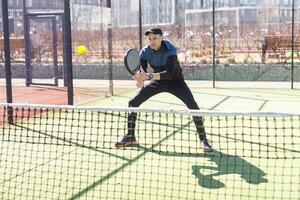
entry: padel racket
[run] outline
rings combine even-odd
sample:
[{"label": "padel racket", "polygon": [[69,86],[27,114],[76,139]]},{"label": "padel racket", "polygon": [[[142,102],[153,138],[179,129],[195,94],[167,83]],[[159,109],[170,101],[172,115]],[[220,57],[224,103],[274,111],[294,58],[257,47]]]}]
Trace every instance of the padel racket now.
[{"label": "padel racket", "polygon": [[140,69],[140,61],[139,54],[138,50],[134,49],[129,49],[126,54],[124,58],[124,63],[127,70],[131,75],[135,75]]}]

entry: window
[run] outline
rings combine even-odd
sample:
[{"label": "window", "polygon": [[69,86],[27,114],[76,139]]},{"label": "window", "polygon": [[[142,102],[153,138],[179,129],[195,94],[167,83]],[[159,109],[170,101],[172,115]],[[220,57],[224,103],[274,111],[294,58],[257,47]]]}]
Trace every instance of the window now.
[{"label": "window", "polygon": [[32,6],[32,0],[27,0],[27,7],[31,8]]}]

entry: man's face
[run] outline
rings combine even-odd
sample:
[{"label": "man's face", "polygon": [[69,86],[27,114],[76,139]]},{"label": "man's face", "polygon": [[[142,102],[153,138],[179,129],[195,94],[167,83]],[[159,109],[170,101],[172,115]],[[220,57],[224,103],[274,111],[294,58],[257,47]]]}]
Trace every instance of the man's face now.
[{"label": "man's face", "polygon": [[159,50],[161,46],[162,38],[163,38],[162,35],[158,34],[149,33],[146,37],[147,37],[148,42],[151,48],[155,50]]}]

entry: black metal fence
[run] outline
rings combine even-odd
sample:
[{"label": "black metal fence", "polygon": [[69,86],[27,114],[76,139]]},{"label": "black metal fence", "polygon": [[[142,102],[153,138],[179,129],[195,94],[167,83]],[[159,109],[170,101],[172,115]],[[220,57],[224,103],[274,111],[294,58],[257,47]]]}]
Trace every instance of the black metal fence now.
[{"label": "black metal fence", "polygon": [[[119,0],[87,1],[71,0],[70,5],[71,36],[64,38],[66,31],[64,3],[69,1],[52,1],[10,0],[8,4],[8,25],[10,36],[10,57],[14,66],[24,65],[26,70],[24,76],[28,87],[34,79],[40,77],[40,69],[53,67],[50,74],[44,73],[43,77],[48,76],[51,84],[57,85],[58,79],[65,78],[64,85],[71,84],[66,77],[89,78],[100,78],[109,80],[108,92],[113,95],[113,79],[128,79],[122,69],[123,56],[128,48],[140,48],[148,44],[142,33],[150,27],[159,27],[163,29],[165,38],[173,42],[178,49],[178,56],[182,65],[185,78],[191,80],[211,80],[213,88],[216,81],[255,81],[290,82],[291,88],[295,87],[294,83],[299,81],[300,42],[299,38],[300,0],[271,2],[267,1],[241,1],[205,0],[201,1],[193,0],[188,1],[176,0]],[[75,50],[78,45],[85,45],[89,51],[84,55],[78,55]],[[68,47],[72,48],[71,61],[66,58]],[[1,58],[4,63],[4,51],[2,39],[0,51]],[[67,65],[71,66],[75,66],[71,76],[67,72]],[[21,73],[14,70],[12,74],[12,79]],[[0,77],[5,77],[4,71],[0,69]],[[4,18],[1,22],[1,29],[4,30],[3,24]],[[67,43],[68,38],[73,44]],[[24,67],[19,67],[21,72]],[[90,73],[90,77],[85,76]]]}]

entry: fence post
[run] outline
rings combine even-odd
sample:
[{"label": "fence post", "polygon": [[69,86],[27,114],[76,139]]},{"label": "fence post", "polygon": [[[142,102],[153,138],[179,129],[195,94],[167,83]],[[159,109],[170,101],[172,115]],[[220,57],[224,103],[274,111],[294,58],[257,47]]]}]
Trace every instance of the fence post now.
[{"label": "fence post", "polygon": [[64,18],[65,32],[62,34],[66,35],[64,37],[65,41],[65,50],[66,56],[65,54],[66,62],[65,60],[67,75],[68,101],[68,105],[72,105],[74,104],[73,97],[73,74],[72,55],[72,47],[71,28],[70,9],[70,0],[64,0]]},{"label": "fence post", "polygon": [[[2,0],[2,17],[3,21],[4,45],[5,66],[6,82],[6,87],[7,103],[12,103],[12,83],[11,78],[12,80],[11,73],[11,69],[10,50],[9,31],[8,12],[8,5],[7,0]],[[13,123],[13,111],[12,107],[8,106],[7,111],[8,122],[11,123]]]}]

